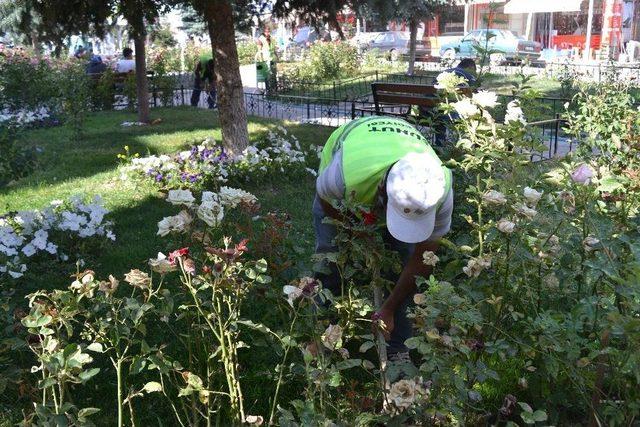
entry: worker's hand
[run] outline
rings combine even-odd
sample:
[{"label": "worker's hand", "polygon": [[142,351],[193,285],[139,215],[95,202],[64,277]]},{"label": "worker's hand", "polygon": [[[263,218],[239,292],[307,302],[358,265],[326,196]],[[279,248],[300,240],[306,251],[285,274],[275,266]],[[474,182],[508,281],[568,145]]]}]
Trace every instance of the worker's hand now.
[{"label": "worker's hand", "polygon": [[382,309],[373,314],[372,317],[374,332],[382,332],[383,335],[386,341],[390,341],[390,335],[394,328],[394,313],[388,310]]}]

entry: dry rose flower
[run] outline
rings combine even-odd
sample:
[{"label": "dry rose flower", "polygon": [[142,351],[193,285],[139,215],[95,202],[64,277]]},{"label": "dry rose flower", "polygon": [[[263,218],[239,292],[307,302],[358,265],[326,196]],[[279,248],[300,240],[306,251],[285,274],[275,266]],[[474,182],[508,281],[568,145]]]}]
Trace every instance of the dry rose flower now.
[{"label": "dry rose flower", "polygon": [[463,267],[463,272],[469,277],[478,277],[482,271],[491,267],[492,260],[489,256],[485,255],[486,256],[480,257],[472,258],[468,261],[467,266]]},{"label": "dry rose flower", "polygon": [[514,232],[516,225],[515,223],[504,218],[502,219],[501,219],[497,222],[496,227],[499,231],[506,234],[510,234]]},{"label": "dry rose flower", "polygon": [[137,269],[132,269],[129,273],[125,274],[125,281],[135,287],[143,289],[148,289],[151,284],[151,280],[148,274]]},{"label": "dry rose flower", "polygon": [[498,205],[502,205],[506,203],[508,201],[507,200],[504,194],[495,190],[488,190],[482,197],[482,199],[486,202],[490,204]]},{"label": "dry rose flower", "polygon": [[584,250],[587,252],[591,252],[597,250],[597,246],[600,244],[600,240],[596,238],[593,236],[587,236],[582,242]]},{"label": "dry rose flower", "polygon": [[109,281],[101,281],[99,284],[99,290],[109,296],[113,295],[117,289],[119,285],[119,281],[112,275],[109,275],[108,280]]},{"label": "dry rose flower", "polygon": [[402,379],[392,384],[389,391],[388,396],[389,399],[396,408],[402,411],[410,407],[419,399],[426,395],[427,391],[414,379]]},{"label": "dry rose flower", "polygon": [[172,262],[163,254],[159,252],[156,258],[149,259],[148,263],[153,271],[161,274],[165,274],[176,270],[176,265]]},{"label": "dry rose flower", "polygon": [[434,266],[438,263],[439,259],[437,255],[434,252],[430,251],[425,251],[423,254],[423,263],[426,265],[430,266]]},{"label": "dry rose flower", "polygon": [[331,350],[334,350],[342,346],[342,337],[343,329],[338,325],[329,325],[321,337],[321,341],[325,347]]},{"label": "dry rose flower", "polygon": [[538,212],[534,209],[530,208],[524,204],[518,204],[513,206],[516,212],[524,216],[529,219],[533,219],[537,214]]},{"label": "dry rose flower", "polygon": [[414,294],[413,300],[416,305],[421,305],[425,303],[426,303],[426,295],[425,295],[422,293],[418,293]]}]

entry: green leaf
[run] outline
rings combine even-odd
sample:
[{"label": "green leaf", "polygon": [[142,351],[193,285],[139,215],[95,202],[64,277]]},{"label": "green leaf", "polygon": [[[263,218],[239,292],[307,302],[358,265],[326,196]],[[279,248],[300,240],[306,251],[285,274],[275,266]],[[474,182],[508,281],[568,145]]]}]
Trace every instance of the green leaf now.
[{"label": "green leaf", "polygon": [[272,279],[270,276],[261,274],[257,276],[256,280],[258,283],[265,284],[271,283]]},{"label": "green leaf", "polygon": [[162,390],[162,385],[158,382],[153,381],[146,383],[143,388],[146,393],[159,392],[163,391]]},{"label": "green leaf", "polygon": [[79,410],[78,414],[78,418],[79,418],[83,419],[88,417],[101,411],[100,410],[99,408],[88,407],[90,408],[84,408]]},{"label": "green leaf", "polygon": [[269,328],[262,324],[253,322],[254,321],[248,320],[239,320],[235,323],[247,326],[252,329],[253,329],[257,330],[266,334],[272,333],[272,332]]},{"label": "green leaf", "polygon": [[245,274],[247,278],[251,280],[255,280],[256,279],[258,275],[256,271],[255,270],[251,268],[248,268],[245,270]]},{"label": "green leaf", "polygon": [[78,376],[82,381],[83,383],[87,381],[97,374],[100,370],[100,368],[92,368],[92,369],[81,372]]},{"label": "green leaf", "polygon": [[529,413],[533,413],[533,410],[530,405],[524,402],[518,402],[518,404],[522,409],[524,411]]},{"label": "green leaf", "polygon": [[353,368],[361,365],[362,363],[361,359],[347,359],[336,364],[336,368],[339,370],[344,370]]},{"label": "green leaf", "polygon": [[86,350],[89,351],[100,353],[102,353],[104,352],[102,344],[96,342],[91,344],[86,347]]},{"label": "green leaf", "polygon": [[53,320],[52,316],[48,315],[41,315],[41,313],[37,313],[37,315],[29,315],[22,319],[22,323],[25,327],[30,328],[38,328],[50,324]]},{"label": "green leaf", "polygon": [[257,261],[255,265],[256,270],[261,273],[266,273],[268,265],[267,266],[267,261],[263,259],[261,259]]},{"label": "green leaf", "polygon": [[365,341],[359,348],[359,352],[364,353],[368,351],[370,349],[375,346],[375,343],[371,341]]},{"label": "green leaf", "polygon": [[537,422],[542,422],[547,420],[547,415],[545,411],[541,410],[536,410],[532,415],[533,419]]}]

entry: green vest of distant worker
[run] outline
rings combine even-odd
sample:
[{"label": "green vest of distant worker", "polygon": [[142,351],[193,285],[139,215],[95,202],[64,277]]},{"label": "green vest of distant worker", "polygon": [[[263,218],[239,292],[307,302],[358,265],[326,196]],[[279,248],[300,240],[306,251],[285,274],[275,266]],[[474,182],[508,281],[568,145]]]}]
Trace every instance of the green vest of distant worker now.
[{"label": "green vest of distant worker", "polygon": [[327,168],[336,152],[342,149],[342,169],[345,185],[345,199],[367,206],[374,206],[379,186],[389,168],[407,154],[412,152],[421,153],[425,152],[434,157],[444,170],[446,187],[444,192],[445,198],[452,186],[452,175],[450,170],[444,166],[426,139],[414,126],[402,119],[377,116],[371,116],[354,120],[334,131],[326,143],[322,152],[319,174]]},{"label": "green vest of distant worker", "polygon": [[202,80],[204,78],[206,70],[207,70],[207,63],[214,58],[212,54],[201,54],[199,58],[200,68],[199,72],[199,76]]}]

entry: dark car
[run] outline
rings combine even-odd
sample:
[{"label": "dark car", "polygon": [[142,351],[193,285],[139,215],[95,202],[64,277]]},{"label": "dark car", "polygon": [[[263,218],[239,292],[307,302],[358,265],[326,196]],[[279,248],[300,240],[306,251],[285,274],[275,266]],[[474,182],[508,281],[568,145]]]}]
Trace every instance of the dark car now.
[{"label": "dark car", "polygon": [[[408,55],[410,46],[410,36],[409,32],[395,31],[387,31],[379,34],[368,44],[368,49],[373,50],[377,50],[392,60],[396,60],[407,55]],[[429,55],[430,51],[429,47],[421,40],[416,40],[416,58],[420,59],[421,58]]]},{"label": "dark car", "polygon": [[325,40],[329,34],[321,31],[320,35],[316,30],[317,29],[307,26],[299,28],[292,41],[293,41],[294,46],[301,48],[306,48],[310,47],[313,43],[319,40]]},{"label": "dark car", "polygon": [[534,61],[539,59],[542,47],[540,43],[533,41],[529,41],[519,37],[507,30],[490,29],[488,30],[475,30],[470,32],[458,41],[445,44],[440,48],[440,56],[445,59],[468,58],[478,58],[480,54],[478,49],[486,48],[491,51],[490,58],[492,64],[501,64],[507,62],[515,62],[524,59]]}]

